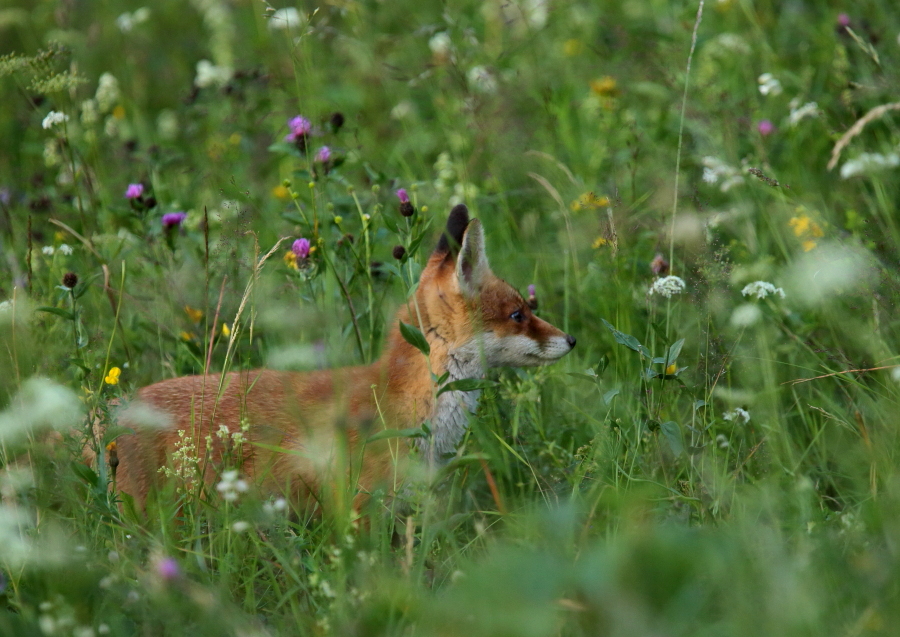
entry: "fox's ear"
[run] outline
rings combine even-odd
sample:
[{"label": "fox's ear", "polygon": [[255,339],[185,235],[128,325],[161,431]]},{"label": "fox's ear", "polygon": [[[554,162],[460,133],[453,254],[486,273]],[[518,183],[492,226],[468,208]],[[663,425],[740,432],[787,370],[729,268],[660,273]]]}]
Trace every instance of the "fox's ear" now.
[{"label": "fox's ear", "polygon": [[468,210],[465,205],[459,204],[452,209],[448,218],[446,229],[442,234],[435,251],[437,253],[450,253],[454,255],[458,253],[463,242],[464,233],[470,222]]},{"label": "fox's ear", "polygon": [[474,298],[479,294],[486,278],[490,273],[490,268],[486,257],[483,227],[479,221],[477,219],[470,221],[465,231],[459,253],[456,262],[456,273],[460,289],[463,295],[469,298]]}]

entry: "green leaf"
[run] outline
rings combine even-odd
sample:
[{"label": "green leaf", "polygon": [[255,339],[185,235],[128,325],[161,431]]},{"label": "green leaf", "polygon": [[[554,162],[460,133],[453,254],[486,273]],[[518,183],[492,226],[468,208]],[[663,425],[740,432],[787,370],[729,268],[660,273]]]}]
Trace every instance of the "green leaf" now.
[{"label": "green leaf", "polygon": [[485,379],[474,379],[464,378],[444,384],[437,393],[438,396],[448,391],[461,391],[465,392],[489,388],[497,384],[493,381]]},{"label": "green leaf", "polygon": [[615,340],[619,343],[639,353],[643,356],[649,359],[653,359],[649,350],[637,340],[634,336],[621,332],[604,319],[600,319],[603,323],[611,332]]},{"label": "green leaf", "polygon": [[74,321],[75,317],[73,313],[70,311],[58,308],[46,306],[36,308],[36,310],[53,314],[57,315],[64,318],[68,320]]},{"label": "green leaf", "polygon": [[614,398],[616,396],[620,393],[620,389],[613,389],[606,392],[603,397],[604,404],[609,405]]},{"label": "green leaf", "polygon": [[410,344],[427,356],[430,354],[430,346],[422,333],[417,327],[406,324],[400,321],[399,326],[402,337]]},{"label": "green leaf", "polygon": [[676,455],[682,455],[684,452],[684,447],[681,429],[679,425],[674,421],[668,421],[661,424],[660,428],[672,451]]},{"label": "green leaf", "polygon": [[401,430],[391,429],[385,429],[367,438],[366,442],[369,443],[384,439],[399,438],[421,438],[427,435],[425,431],[421,428],[409,428]]},{"label": "green leaf", "polygon": [[610,361],[609,357],[604,354],[600,359],[594,369],[595,372],[598,377],[602,375],[604,371],[608,368]]},{"label": "green leaf", "polygon": [[[596,375],[592,373],[585,373],[567,372],[566,375],[567,375],[584,380],[586,380],[592,383],[597,383],[598,379]],[[592,369],[587,371],[593,372]]]},{"label": "green leaf", "polygon": [[668,351],[666,363],[668,365],[674,363],[677,359],[682,349],[685,339],[683,338],[677,341],[671,345]]},{"label": "green leaf", "polygon": [[96,487],[99,482],[99,477],[92,469],[85,464],[80,462],[73,462],[71,466],[76,475],[92,487]]}]

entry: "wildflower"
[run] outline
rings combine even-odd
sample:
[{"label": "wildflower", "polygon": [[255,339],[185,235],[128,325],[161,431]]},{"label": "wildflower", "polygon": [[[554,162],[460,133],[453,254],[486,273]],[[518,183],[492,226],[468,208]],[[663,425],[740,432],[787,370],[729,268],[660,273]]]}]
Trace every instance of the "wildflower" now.
[{"label": "wildflower", "polygon": [[668,274],[670,266],[669,262],[665,259],[661,253],[657,253],[651,262],[650,267],[653,273],[658,276],[665,276]]},{"label": "wildflower", "polygon": [[230,336],[231,332],[231,330],[227,324],[228,323],[223,323],[221,327],[221,335],[226,338]]},{"label": "wildflower", "polygon": [[702,161],[704,168],[702,177],[704,182],[711,184],[715,184],[721,182],[720,189],[722,192],[726,192],[735,186],[744,183],[744,178],[738,168],[733,167],[717,158],[710,156],[705,156]]},{"label": "wildflower", "polygon": [[290,190],[283,185],[278,185],[272,191],[273,196],[279,199],[290,199]]},{"label": "wildflower", "polygon": [[110,112],[119,100],[120,94],[118,82],[114,75],[108,72],[102,74],[99,79],[97,91],[94,97],[101,112]]},{"label": "wildflower", "polygon": [[308,135],[311,130],[311,124],[309,120],[302,116],[299,115],[289,120],[288,125],[291,131],[290,135],[285,139],[289,141],[295,141],[300,137]]},{"label": "wildflower", "polygon": [[202,310],[193,308],[189,305],[184,306],[184,310],[188,317],[194,324],[198,324],[202,319],[204,314]]},{"label": "wildflower", "polygon": [[727,421],[731,421],[737,424],[745,424],[750,421],[750,415],[747,410],[740,408],[735,408],[735,409],[723,415],[723,419]]},{"label": "wildflower", "polygon": [[128,33],[136,26],[146,21],[149,17],[150,13],[150,9],[146,7],[142,7],[131,13],[126,12],[120,15],[116,20],[117,27],[124,33]]},{"label": "wildflower", "polygon": [[204,59],[199,61],[196,66],[196,76],[193,84],[200,88],[205,88],[213,86],[223,86],[231,80],[234,71],[229,67],[213,65],[210,61]]},{"label": "wildflower", "polygon": [[268,26],[270,30],[290,30],[298,28],[303,22],[301,15],[297,9],[293,7],[288,7],[277,10],[273,13],[269,19]]},{"label": "wildflower", "polygon": [[249,488],[248,483],[244,480],[239,478],[239,474],[237,470],[230,470],[222,473],[221,480],[216,488],[226,502],[233,502],[237,500],[240,493],[245,493]]},{"label": "wildflower", "polygon": [[665,376],[670,376],[674,374],[677,370],[677,366],[675,362],[674,362],[669,365],[668,365],[664,371]]},{"label": "wildflower", "polygon": [[63,275],[62,282],[63,286],[69,289],[73,289],[77,285],[78,281],[78,277],[76,273],[72,272],[68,272]]},{"label": "wildflower", "polygon": [[398,245],[393,248],[392,255],[396,260],[400,260],[404,258],[406,254],[406,250],[403,245]]},{"label": "wildflower", "polygon": [[476,91],[485,94],[495,93],[497,89],[497,82],[493,75],[484,66],[475,66],[470,69],[467,74],[467,78],[468,82]]},{"label": "wildflower", "polygon": [[842,178],[845,179],[856,176],[865,175],[895,167],[900,166],[900,156],[896,153],[883,154],[875,153],[863,153],[855,158],[844,163],[841,168],[840,173]]},{"label": "wildflower", "polygon": [[63,243],[58,247],[58,251],[65,256],[73,255],[73,248],[67,244]]},{"label": "wildflower", "polygon": [[237,521],[232,524],[232,531],[236,533],[241,533],[245,532],[250,528],[250,524],[245,521]]},{"label": "wildflower", "polygon": [[594,209],[609,206],[609,198],[605,196],[598,197],[591,191],[583,194],[577,199],[570,204],[570,209],[575,212],[586,209]]},{"label": "wildflower", "polygon": [[449,60],[452,55],[452,42],[448,33],[444,32],[440,32],[431,37],[428,43],[429,48],[432,52],[434,59],[439,63],[443,63]]},{"label": "wildflower", "polygon": [[287,501],[283,498],[279,498],[272,502],[267,502],[263,504],[263,509],[268,515],[273,515],[277,512],[285,511],[287,508]]},{"label": "wildflower", "polygon": [[118,385],[121,374],[121,369],[118,367],[112,367],[108,372],[107,376],[105,377],[104,382],[109,385]]},{"label": "wildflower", "polygon": [[330,159],[331,155],[331,149],[327,146],[322,146],[317,152],[315,156],[315,161],[324,164],[328,163]]},{"label": "wildflower", "polygon": [[837,16],[835,29],[838,34],[844,35],[847,33],[847,29],[851,26],[851,19],[849,15],[845,13],[841,13]]},{"label": "wildflower", "polygon": [[530,309],[535,310],[538,308],[538,302],[536,296],[536,286],[530,283],[527,289],[528,296],[526,301]]},{"label": "wildflower", "polygon": [[771,134],[775,131],[775,126],[771,121],[767,119],[763,119],[758,123],[757,128],[758,132],[763,136],[767,136]]},{"label": "wildflower", "polygon": [[796,99],[791,102],[790,106],[791,108],[788,120],[791,127],[796,127],[801,120],[808,117],[817,117],[819,114],[819,109],[816,102],[808,102],[799,107],[799,100]]},{"label": "wildflower", "polygon": [[737,307],[732,314],[730,320],[731,324],[735,327],[740,328],[748,327],[756,323],[762,317],[762,312],[757,305],[750,303],[744,303]]},{"label": "wildflower", "polygon": [[609,240],[602,236],[598,236],[592,243],[592,249],[598,249],[608,244]]},{"label": "wildflower", "polygon": [[55,252],[55,248],[52,246],[47,245],[49,246],[46,246],[42,247],[42,254],[46,255],[47,256],[52,256]]},{"label": "wildflower", "polygon": [[602,97],[615,97],[619,94],[616,79],[610,76],[606,76],[602,78],[593,80],[590,83],[591,91],[596,95]]},{"label": "wildflower", "polygon": [[186,331],[181,331],[179,335],[182,340],[186,342],[190,342],[194,339],[194,335],[193,334]]},{"label": "wildflower", "polygon": [[742,290],[741,293],[744,297],[754,296],[758,299],[763,299],[770,295],[785,298],[785,294],[782,288],[777,288],[771,283],[763,281],[757,281],[746,285]]},{"label": "wildflower", "polygon": [[662,278],[658,278],[650,287],[649,294],[658,294],[666,298],[670,298],[674,295],[682,293],[686,286],[684,280],[677,276],[670,275]]},{"label": "wildflower", "polygon": [[758,77],[759,90],[762,95],[779,95],[783,91],[779,80],[774,77],[771,73],[764,73]]},{"label": "wildflower", "polygon": [[396,191],[397,196],[400,201],[399,211],[403,217],[410,217],[415,213],[415,209],[410,201],[409,197],[405,189],[401,188]]},{"label": "wildflower", "polygon": [[724,434],[718,434],[715,439],[717,444],[720,448],[724,449],[729,448],[730,444],[727,438]]},{"label": "wildflower", "polygon": [[302,260],[306,259],[310,253],[310,241],[305,238],[298,238],[292,245],[292,252],[296,255],[297,259]]},{"label": "wildflower", "polygon": [[167,230],[181,226],[188,215],[184,212],[178,211],[180,212],[173,212],[164,214],[161,221],[163,226]]},{"label": "wildflower", "polygon": [[816,247],[816,241],[814,240],[824,236],[824,232],[820,226],[807,215],[803,212],[804,208],[800,207],[796,210],[801,213],[789,220],[789,225],[792,229],[796,237],[801,239],[803,250],[807,252]]},{"label": "wildflower", "polygon": [[158,576],[165,581],[172,581],[180,578],[181,572],[176,560],[170,557],[158,559],[155,565],[155,570]]},{"label": "wildflower", "polygon": [[283,259],[285,264],[285,265],[292,269],[298,269],[297,255],[291,250],[285,252]]},{"label": "wildflower", "polygon": [[69,116],[61,112],[55,111],[50,111],[46,117],[42,120],[42,127],[45,129],[50,129],[56,125],[63,123],[69,120]]},{"label": "wildflower", "polygon": [[142,197],[144,190],[143,184],[139,183],[133,183],[128,185],[125,195],[125,199],[138,199]]}]

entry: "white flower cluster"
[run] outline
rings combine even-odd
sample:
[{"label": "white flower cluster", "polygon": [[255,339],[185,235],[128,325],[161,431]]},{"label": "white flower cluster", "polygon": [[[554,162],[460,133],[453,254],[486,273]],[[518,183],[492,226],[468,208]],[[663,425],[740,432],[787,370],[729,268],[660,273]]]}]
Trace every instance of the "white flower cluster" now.
[{"label": "white flower cluster", "polygon": [[69,116],[64,113],[56,111],[50,111],[47,116],[43,119],[42,124],[43,129],[50,129],[58,124],[60,124],[69,120]]},{"label": "white flower cluster", "polygon": [[447,32],[439,32],[430,38],[428,44],[430,49],[435,57],[442,61],[451,59],[453,52],[452,40]]},{"label": "white flower cluster", "polygon": [[785,298],[785,293],[783,289],[779,287],[777,288],[771,283],[763,281],[755,281],[745,286],[741,292],[744,297],[754,296],[758,299],[763,299],[770,295]]},{"label": "white flower cluster", "polygon": [[289,7],[276,10],[269,19],[268,26],[270,30],[292,30],[296,29],[302,25],[304,21],[299,11],[293,7]]},{"label": "white flower cluster", "polygon": [[216,66],[208,60],[199,60],[196,66],[196,76],[194,82],[197,87],[201,88],[205,88],[213,86],[224,86],[231,78],[234,72],[231,68],[223,66]]},{"label": "white flower cluster", "polygon": [[491,94],[497,91],[497,80],[484,66],[475,66],[470,69],[467,74],[467,80],[470,86],[477,92],[484,94]]},{"label": "white flower cluster", "polygon": [[778,95],[782,93],[782,87],[780,81],[770,73],[764,73],[758,77],[759,90],[762,95]]},{"label": "white flower cluster", "polygon": [[54,255],[57,250],[62,254],[66,256],[73,254],[73,248],[67,244],[61,244],[57,249],[50,245],[42,247],[41,251],[43,255],[50,256]]},{"label": "white flower cluster", "polygon": [[222,473],[222,479],[219,483],[216,488],[226,502],[233,502],[237,500],[240,494],[248,491],[249,487],[248,483],[244,480],[239,478],[239,474],[237,470],[230,470]]},{"label": "white flower cluster", "polygon": [[723,419],[727,421],[731,421],[737,424],[745,424],[751,420],[750,415],[747,410],[740,408],[735,408],[735,409],[723,415]]},{"label": "white flower cluster", "polygon": [[845,179],[860,175],[865,175],[884,170],[900,166],[900,156],[896,153],[883,154],[875,153],[863,153],[855,158],[846,162],[842,165],[840,173],[842,178]]},{"label": "white flower cluster", "polygon": [[684,280],[677,276],[671,275],[662,278],[658,278],[651,286],[649,292],[650,295],[657,294],[666,298],[670,298],[674,295],[682,293],[686,287]]},{"label": "white flower cluster", "polygon": [[105,113],[110,111],[118,104],[120,97],[120,91],[118,82],[115,76],[108,72],[102,74],[99,80],[95,98],[100,111]]},{"label": "white flower cluster", "polygon": [[791,127],[796,127],[801,120],[808,117],[815,118],[820,114],[819,108],[816,102],[808,102],[800,106],[798,97],[790,102],[790,112],[788,120]]},{"label": "white flower cluster", "polygon": [[709,184],[715,184],[720,183],[720,191],[725,192],[735,186],[744,183],[744,178],[740,170],[712,156],[705,156],[702,161],[704,166],[703,175],[703,180]]},{"label": "white flower cluster", "polygon": [[278,513],[286,511],[288,506],[285,498],[279,498],[273,501],[268,501],[263,504],[263,509],[266,514],[273,516]]},{"label": "white flower cluster", "polygon": [[123,33],[127,33],[133,30],[134,27],[147,21],[150,15],[150,9],[146,7],[142,7],[131,13],[127,12],[120,15],[116,20],[116,25]]}]

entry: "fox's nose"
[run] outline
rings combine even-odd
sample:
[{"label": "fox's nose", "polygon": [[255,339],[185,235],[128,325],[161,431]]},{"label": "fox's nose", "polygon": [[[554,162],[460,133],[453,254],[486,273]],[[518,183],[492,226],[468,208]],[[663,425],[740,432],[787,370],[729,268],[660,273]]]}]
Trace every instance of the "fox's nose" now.
[{"label": "fox's nose", "polygon": [[574,348],[576,341],[575,337],[567,333],[566,337],[566,341],[570,347],[570,348]]}]

